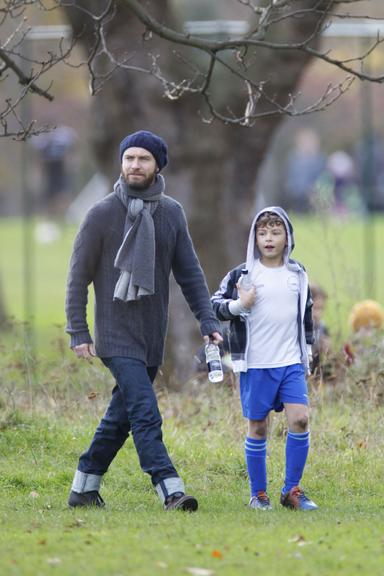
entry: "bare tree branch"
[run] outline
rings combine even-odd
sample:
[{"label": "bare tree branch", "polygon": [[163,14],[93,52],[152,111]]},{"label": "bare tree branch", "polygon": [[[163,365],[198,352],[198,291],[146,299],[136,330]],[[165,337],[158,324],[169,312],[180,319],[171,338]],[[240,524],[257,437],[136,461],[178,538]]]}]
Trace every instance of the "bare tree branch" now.
[{"label": "bare tree branch", "polygon": [[[357,17],[349,14],[348,7],[361,0],[266,0],[262,3],[255,0],[233,0],[234,4],[248,8],[250,15],[248,30],[243,34],[223,39],[193,34],[166,23],[166,13],[161,19],[154,17],[153,3],[136,0],[53,0],[47,6],[43,0],[4,0],[0,13],[0,27],[12,23],[13,27],[5,40],[0,43],[0,80],[5,83],[13,75],[21,88],[17,96],[0,103],[0,124],[3,128],[1,136],[10,136],[9,121],[16,122],[19,127],[15,130],[19,138],[28,135],[32,127],[23,127],[17,107],[31,92],[50,101],[54,98],[50,88],[42,85],[43,76],[60,62],[76,68],[83,67],[87,68],[91,95],[97,94],[118,70],[151,76],[160,83],[165,97],[173,101],[189,95],[200,96],[205,104],[208,115],[201,113],[206,121],[217,120],[251,127],[257,118],[269,115],[299,115],[323,110],[345,93],[354,78],[379,83],[384,82],[384,73],[372,73],[364,65],[370,55],[380,47],[384,40],[379,34],[360,55],[341,58],[334,52],[319,48],[319,38],[333,20]],[[292,57],[320,60],[344,73],[347,77],[327,87],[314,103],[300,108],[298,95],[275,96],[272,80],[273,70],[264,77],[255,77],[255,62],[273,52],[280,52]],[[28,56],[28,11],[37,8],[44,11],[63,9],[81,12],[92,28],[93,40],[84,61],[76,64],[70,59],[75,40],[65,47],[61,41],[45,59]],[[116,8],[123,3],[143,27],[142,42],[136,49],[122,50],[113,46],[113,30]],[[217,100],[217,80],[223,73],[230,76],[239,96],[240,108]],[[164,70],[157,48],[153,48],[155,38],[158,43],[176,45],[175,59],[182,67],[182,74]],[[288,32],[295,23],[298,27],[307,20],[313,23],[299,35],[293,35]],[[358,16],[366,21],[381,20],[372,14]]]}]

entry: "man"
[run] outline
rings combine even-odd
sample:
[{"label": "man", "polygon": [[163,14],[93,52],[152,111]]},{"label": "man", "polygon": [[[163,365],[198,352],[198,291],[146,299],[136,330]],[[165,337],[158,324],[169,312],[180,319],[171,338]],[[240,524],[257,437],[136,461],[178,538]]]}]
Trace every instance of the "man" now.
[{"label": "man", "polygon": [[[197,499],[185,494],[184,484],[174,468],[162,439],[162,422],[152,385],[158,368],[162,362],[167,324],[170,273],[172,272],[200,326],[204,341],[221,342],[220,326],[213,313],[204,276],[192,244],[183,209],[178,202],[164,194],[165,182],[160,172],[168,162],[167,146],[159,136],[147,131],[139,131],[124,138],[120,145],[121,174],[112,193],[90,209],[76,237],[70,267],[66,298],[67,331],[71,336],[71,347],[79,358],[89,359],[97,355],[110,370],[116,381],[110,404],[96,431],[90,447],[80,458],[68,502],[70,507],[104,505],[99,490],[102,477],[131,431],[143,472],[148,472],[165,509],[197,510]],[[92,282],[95,294],[95,348],[87,326],[86,311],[88,287]]]}]

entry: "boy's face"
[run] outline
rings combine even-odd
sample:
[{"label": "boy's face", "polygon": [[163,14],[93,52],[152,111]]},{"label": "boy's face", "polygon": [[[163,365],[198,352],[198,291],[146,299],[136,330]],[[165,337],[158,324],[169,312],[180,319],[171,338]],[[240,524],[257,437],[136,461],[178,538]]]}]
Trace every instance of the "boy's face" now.
[{"label": "boy's face", "polygon": [[261,255],[260,259],[262,263],[268,266],[279,266],[283,264],[284,251],[287,245],[287,236],[284,224],[277,223],[268,224],[256,226],[256,245]]}]

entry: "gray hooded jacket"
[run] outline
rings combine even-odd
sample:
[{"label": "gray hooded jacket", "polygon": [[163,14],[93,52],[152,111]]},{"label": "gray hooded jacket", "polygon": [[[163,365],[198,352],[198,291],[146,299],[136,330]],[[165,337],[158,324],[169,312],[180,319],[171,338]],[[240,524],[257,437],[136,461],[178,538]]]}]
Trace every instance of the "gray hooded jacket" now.
[{"label": "gray hooded jacket", "polygon": [[255,217],[252,223],[248,241],[246,262],[229,271],[222,281],[218,290],[211,299],[215,313],[220,321],[230,321],[230,346],[234,372],[247,372],[246,354],[248,347],[248,320],[246,314],[234,315],[230,312],[229,307],[230,302],[238,298],[237,284],[245,267],[251,273],[256,260],[260,258],[260,254],[256,246],[256,222],[261,215],[266,212],[273,212],[283,220],[287,234],[287,247],[284,254],[284,262],[288,269],[298,273],[299,281],[299,301],[297,318],[299,339],[301,354],[301,361],[307,371],[309,367],[309,360],[307,346],[313,344],[312,300],[308,284],[308,277],[302,264],[289,257],[295,245],[292,225],[287,214],[281,207],[271,206],[260,211]]}]

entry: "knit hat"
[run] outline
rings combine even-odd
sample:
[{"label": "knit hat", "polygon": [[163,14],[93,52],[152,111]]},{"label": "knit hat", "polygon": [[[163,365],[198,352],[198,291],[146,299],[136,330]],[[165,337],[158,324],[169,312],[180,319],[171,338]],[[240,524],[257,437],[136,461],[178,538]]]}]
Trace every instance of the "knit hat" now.
[{"label": "knit hat", "polygon": [[142,130],[128,135],[121,141],[119,151],[120,149],[120,162],[122,162],[122,158],[125,150],[131,147],[139,147],[148,150],[155,158],[159,171],[167,165],[168,161],[168,149],[166,144],[162,138],[149,131],[144,131]]}]

